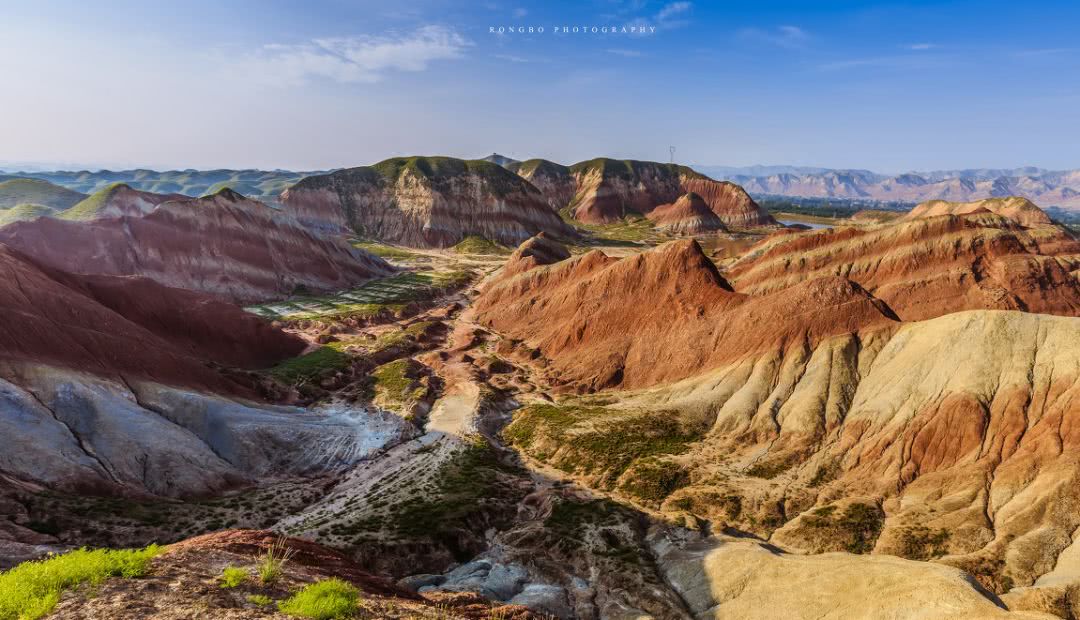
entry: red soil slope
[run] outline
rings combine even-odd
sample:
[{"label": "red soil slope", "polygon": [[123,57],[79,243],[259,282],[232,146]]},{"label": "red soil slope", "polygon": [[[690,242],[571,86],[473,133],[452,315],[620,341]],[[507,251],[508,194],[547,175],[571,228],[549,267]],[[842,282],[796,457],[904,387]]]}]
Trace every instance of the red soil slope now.
[{"label": "red soil slope", "polygon": [[268,324],[234,306],[216,301],[205,295],[168,288],[142,278],[83,278],[38,267],[32,260],[0,244],[0,304],[5,320],[0,323],[0,359],[56,365],[104,376],[133,376],[173,385],[181,385],[218,392],[234,393],[247,391],[209,368],[208,362],[251,367],[262,366],[299,353],[305,343],[271,328]]},{"label": "red soil slope", "polygon": [[752,352],[810,346],[828,336],[869,327],[883,327],[893,323],[889,310],[854,283],[839,277],[822,278],[758,299],[733,291],[695,241],[672,242],[655,250],[620,260],[595,251],[580,257],[523,271],[510,260],[504,275],[489,285],[475,304],[479,321],[540,350],[552,363],[560,379],[589,389],[646,387],[695,375]]},{"label": "red soil slope", "polygon": [[284,297],[302,286],[310,290],[336,290],[391,273],[392,268],[382,260],[352,247],[343,240],[320,236],[280,212],[226,189],[208,197],[163,203],[146,215],[117,217],[81,222],[44,218],[0,228],[0,241],[20,250],[44,265],[72,273],[145,276],[166,286],[210,293],[231,301],[248,302]]},{"label": "red soil slope", "polygon": [[1013,220],[982,210],[965,215],[949,215],[909,219],[879,226],[838,228],[769,237],[750,250],[725,272],[738,291],[756,295],[772,293],[812,278],[840,274],[858,283],[887,304],[904,320],[918,320],[966,309],[1015,309],[1051,314],[1074,315],[1080,312],[1080,284],[1075,276],[1080,266],[1080,244],[1061,229],[1052,225],[1028,230]]},{"label": "red soil slope", "polygon": [[658,228],[673,234],[693,235],[726,229],[724,224],[699,195],[689,191],[673,203],[661,205],[649,212],[647,217]]}]

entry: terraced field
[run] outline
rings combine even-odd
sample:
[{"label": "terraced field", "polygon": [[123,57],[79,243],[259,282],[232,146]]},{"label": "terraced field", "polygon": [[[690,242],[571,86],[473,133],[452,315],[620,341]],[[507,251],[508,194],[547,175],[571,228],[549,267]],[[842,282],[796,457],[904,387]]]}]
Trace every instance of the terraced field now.
[{"label": "terraced field", "polygon": [[473,277],[473,273],[465,270],[410,272],[370,282],[353,289],[325,296],[295,296],[286,300],[247,307],[248,311],[271,320],[281,319],[298,320],[344,316],[373,316],[385,310],[395,311],[403,309],[408,303],[429,299],[440,294],[466,285]]}]

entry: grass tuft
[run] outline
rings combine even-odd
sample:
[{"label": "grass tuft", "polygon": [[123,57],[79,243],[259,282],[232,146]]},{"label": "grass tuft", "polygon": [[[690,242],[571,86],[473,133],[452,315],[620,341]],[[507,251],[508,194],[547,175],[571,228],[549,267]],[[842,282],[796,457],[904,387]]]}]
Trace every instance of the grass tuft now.
[{"label": "grass tuft", "polygon": [[219,580],[219,584],[221,588],[229,589],[237,587],[244,583],[247,579],[248,575],[248,571],[242,568],[229,566],[224,569]]},{"label": "grass tuft", "polygon": [[279,580],[283,572],[284,567],[295,553],[294,549],[288,547],[284,538],[280,538],[271,544],[262,558],[258,566],[258,570],[260,581],[264,584],[273,584]]},{"label": "grass tuft", "polygon": [[359,611],[360,593],[357,588],[337,578],[332,578],[310,584],[278,605],[280,611],[288,615],[316,620],[336,620],[351,617]]},{"label": "grass tuft", "polygon": [[0,575],[0,620],[35,620],[49,614],[59,601],[62,591],[83,584],[95,585],[110,577],[134,578],[144,576],[148,570],[150,560],[162,551],[160,547],[152,545],[139,550],[82,549],[36,561],[25,562]]}]

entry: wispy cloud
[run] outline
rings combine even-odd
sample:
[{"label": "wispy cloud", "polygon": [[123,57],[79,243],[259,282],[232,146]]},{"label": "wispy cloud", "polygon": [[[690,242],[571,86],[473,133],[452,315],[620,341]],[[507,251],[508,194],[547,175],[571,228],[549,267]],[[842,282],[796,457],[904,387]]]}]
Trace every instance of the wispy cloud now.
[{"label": "wispy cloud", "polygon": [[606,50],[608,53],[625,57],[642,57],[644,54],[640,51],[630,49],[616,48],[611,48]]},{"label": "wispy cloud", "polygon": [[903,46],[907,49],[915,51],[924,51],[938,48],[938,44],[922,42],[924,43],[916,43]]},{"label": "wispy cloud", "polygon": [[670,2],[662,7],[656,16],[657,20],[662,22],[687,12],[692,8],[692,3],[687,1]]},{"label": "wispy cloud", "polygon": [[963,62],[956,58],[937,54],[929,55],[915,55],[907,54],[887,56],[858,58],[828,62],[817,65],[817,69],[823,71],[834,71],[853,70],[866,68],[908,70],[926,70],[957,66]]},{"label": "wispy cloud", "polygon": [[397,71],[424,71],[432,61],[461,58],[471,42],[449,28],[434,25],[422,27],[409,33],[382,36],[359,36],[315,39],[303,44],[268,44],[241,60],[242,69],[257,80],[282,85],[296,85],[312,78],[322,78],[344,83],[372,83],[380,81],[389,73]]},{"label": "wispy cloud", "polygon": [[800,27],[792,25],[781,25],[772,29],[746,28],[739,31],[737,36],[744,40],[789,49],[797,49],[805,47],[810,42],[810,36],[808,32]]},{"label": "wispy cloud", "polygon": [[512,15],[514,19],[521,19],[528,15],[528,10],[520,7],[513,10]]},{"label": "wispy cloud", "polygon": [[684,27],[690,24],[689,15],[693,8],[693,3],[686,1],[677,1],[664,4],[657,13],[650,15],[637,17],[629,21],[626,26],[644,27],[646,28],[653,27],[657,30],[669,30]]}]

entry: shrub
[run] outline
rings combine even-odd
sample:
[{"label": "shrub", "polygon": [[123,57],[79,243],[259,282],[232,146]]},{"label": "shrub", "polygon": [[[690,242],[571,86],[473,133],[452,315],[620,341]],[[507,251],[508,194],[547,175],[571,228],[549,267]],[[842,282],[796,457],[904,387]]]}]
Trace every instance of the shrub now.
[{"label": "shrub", "polygon": [[350,617],[359,610],[360,593],[357,588],[337,578],[332,578],[310,584],[286,600],[278,604],[279,610],[288,615],[317,620],[336,620]]},{"label": "shrub", "polygon": [[220,587],[228,589],[237,587],[247,580],[248,573],[245,569],[231,566],[224,569],[219,580]]},{"label": "shrub", "polygon": [[766,479],[772,479],[787,471],[799,462],[795,456],[790,456],[770,461],[764,460],[756,463],[744,472],[749,476]]},{"label": "shrub", "polygon": [[860,503],[851,503],[842,514],[837,514],[834,504],[817,508],[809,515],[803,517],[803,523],[809,527],[816,528],[841,542],[844,549],[850,553],[859,554],[868,553],[873,549],[883,524],[884,516],[877,506]]},{"label": "shrub", "polygon": [[625,479],[621,485],[621,490],[641,500],[657,502],[661,501],[676,490],[685,486],[689,483],[689,475],[685,468],[678,464],[670,461],[664,461],[653,458],[646,458],[636,461],[627,471]]},{"label": "shrub", "polygon": [[265,584],[271,584],[277,581],[280,577],[283,571],[284,566],[292,557],[296,551],[288,547],[284,538],[280,538],[270,545],[259,564],[258,569],[260,580]]},{"label": "shrub", "polygon": [[927,560],[943,556],[947,553],[947,544],[951,533],[944,529],[932,530],[924,526],[914,526],[902,531],[900,555],[906,558],[920,560]]},{"label": "shrub", "polygon": [[58,603],[63,590],[85,583],[97,584],[108,578],[117,576],[127,578],[140,577],[148,571],[150,560],[162,551],[158,546],[152,545],[144,549],[134,550],[82,549],[36,561],[23,563],[0,575],[0,620],[35,620],[48,614]]},{"label": "shrub", "polygon": [[814,475],[807,485],[812,488],[822,486],[836,479],[840,472],[840,465],[839,461],[833,461],[820,466],[816,471]]}]

